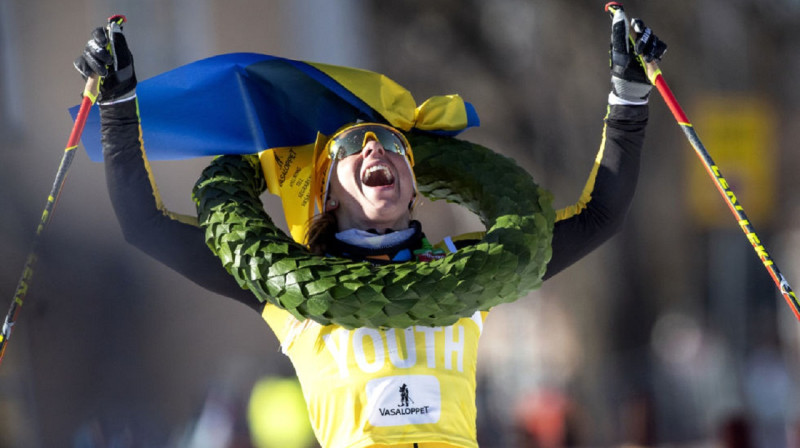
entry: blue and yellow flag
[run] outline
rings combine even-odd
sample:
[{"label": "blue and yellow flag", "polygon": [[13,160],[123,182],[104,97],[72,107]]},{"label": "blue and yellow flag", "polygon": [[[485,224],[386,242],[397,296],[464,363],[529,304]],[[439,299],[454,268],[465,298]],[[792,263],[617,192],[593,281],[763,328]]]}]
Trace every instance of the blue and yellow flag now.
[{"label": "blue and yellow flag", "polygon": [[[467,128],[480,125],[473,106],[456,95],[435,96],[418,105],[409,91],[382,74],[354,68],[300,61],[253,53],[233,53],[215,56],[188,64],[140,82],[137,91],[144,143],[150,160],[171,160],[227,154],[259,154],[270,192],[281,196],[290,231],[296,240],[301,241],[306,221],[313,215],[314,202],[309,194],[313,181],[313,153],[315,144],[344,125],[358,120],[387,123],[405,131],[416,129],[447,135],[455,135]],[[91,161],[102,161],[99,114],[95,107],[88,117],[82,140]],[[69,110],[75,119],[77,106]]]}]

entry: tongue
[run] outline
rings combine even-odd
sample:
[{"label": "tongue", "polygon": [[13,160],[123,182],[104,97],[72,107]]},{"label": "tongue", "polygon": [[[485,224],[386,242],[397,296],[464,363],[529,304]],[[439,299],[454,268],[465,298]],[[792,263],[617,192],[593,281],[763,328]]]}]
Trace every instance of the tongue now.
[{"label": "tongue", "polygon": [[393,179],[390,173],[385,170],[376,170],[367,174],[363,180],[363,184],[369,187],[376,187],[385,186],[393,184]]}]

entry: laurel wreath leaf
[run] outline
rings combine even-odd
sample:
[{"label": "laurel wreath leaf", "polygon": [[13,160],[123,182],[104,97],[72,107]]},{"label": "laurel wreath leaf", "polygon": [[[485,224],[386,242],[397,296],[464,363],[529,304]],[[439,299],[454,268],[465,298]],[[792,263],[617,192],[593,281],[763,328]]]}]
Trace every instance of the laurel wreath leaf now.
[{"label": "laurel wreath leaf", "polygon": [[262,302],[266,301],[287,310],[300,320],[311,319],[324,325],[337,324],[344,327],[405,328],[413,325],[436,326],[452,325],[458,319],[500,304],[514,301],[540,286],[551,251],[552,232],[555,216],[550,193],[539,187],[527,173],[512,160],[477,144],[453,138],[410,133],[408,137],[415,153],[418,190],[431,200],[443,200],[459,204],[477,215],[488,230],[479,243],[429,263],[413,261],[379,266],[347,259],[314,255],[276,226],[264,210],[260,195],[267,189],[258,158],[252,155],[218,157],[204,170],[193,191],[201,227],[205,229],[206,243],[241,287],[248,289]]}]

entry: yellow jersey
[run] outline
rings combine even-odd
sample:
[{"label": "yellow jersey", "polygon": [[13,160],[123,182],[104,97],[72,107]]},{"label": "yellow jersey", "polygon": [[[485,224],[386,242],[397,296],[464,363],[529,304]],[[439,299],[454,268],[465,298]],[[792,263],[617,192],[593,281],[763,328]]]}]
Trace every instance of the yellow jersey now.
[{"label": "yellow jersey", "polygon": [[430,327],[416,326],[404,329],[385,329],[359,328],[351,330],[335,325],[324,326],[309,320],[301,322],[284,310],[270,304],[264,308],[263,317],[279,339],[284,353],[291,359],[302,387],[313,429],[320,444],[326,448],[398,447],[438,448],[451,447],[476,448],[476,371],[478,344],[487,312],[478,312],[447,327]]}]

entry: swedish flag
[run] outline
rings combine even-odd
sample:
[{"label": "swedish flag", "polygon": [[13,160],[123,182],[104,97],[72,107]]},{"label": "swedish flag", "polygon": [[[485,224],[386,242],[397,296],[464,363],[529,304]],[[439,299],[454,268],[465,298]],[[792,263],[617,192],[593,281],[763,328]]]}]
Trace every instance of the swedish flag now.
[{"label": "swedish flag", "polygon": [[[307,221],[315,213],[310,186],[315,185],[314,148],[341,127],[359,120],[386,123],[404,131],[415,129],[445,135],[456,135],[467,128],[479,125],[479,119],[472,105],[457,95],[435,96],[418,105],[409,91],[382,74],[354,68],[301,61],[253,53],[233,53],[215,56],[182,66],[139,83],[137,90],[143,137],[149,160],[171,160],[228,154],[259,154],[269,191],[281,197],[289,229],[295,240],[302,241]],[[99,112],[95,107],[87,119],[82,141],[91,160],[102,161]],[[70,110],[74,120],[78,110],[77,106]]]},{"label": "swedish flag", "polygon": [[[410,92],[384,75],[360,69],[301,61],[253,53],[233,53],[215,56],[188,64],[140,82],[137,91],[144,137],[150,160],[171,160],[221,154],[254,154],[267,149],[306,145],[315,141],[318,132],[328,136],[343,125],[359,120],[384,122],[407,131],[413,128],[452,135],[480,123],[473,106],[456,95],[433,97],[418,107]],[[88,118],[82,141],[91,160],[102,161],[99,113],[94,109]],[[74,120],[78,106],[70,109]]]}]

